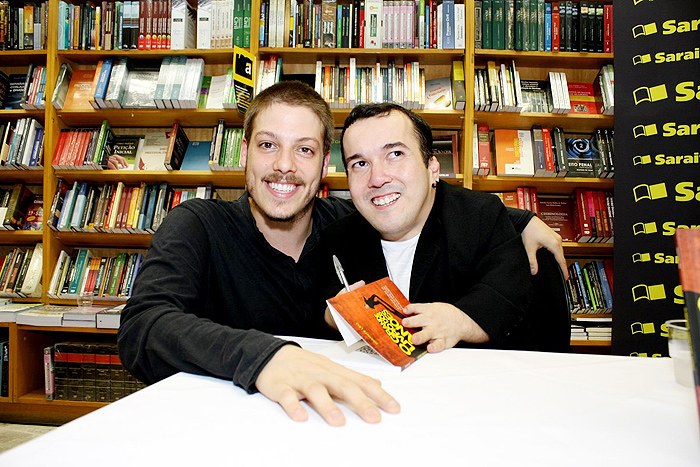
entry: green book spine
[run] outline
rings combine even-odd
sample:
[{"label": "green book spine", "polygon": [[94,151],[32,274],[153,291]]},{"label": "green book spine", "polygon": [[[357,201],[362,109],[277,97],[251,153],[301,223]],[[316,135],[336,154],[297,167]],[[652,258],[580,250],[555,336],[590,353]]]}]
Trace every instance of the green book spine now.
[{"label": "green book spine", "polygon": [[533,51],[537,51],[538,33],[538,21],[537,8],[538,0],[529,0],[529,37],[528,50]]},{"label": "green book spine", "polygon": [[483,12],[482,33],[483,49],[493,49],[493,23],[493,0],[483,0]]},{"label": "green book spine", "polygon": [[515,11],[514,16],[515,16],[514,39],[514,49],[520,51],[524,50],[524,41],[523,43],[524,35],[525,13],[525,9],[524,2],[527,0],[515,0]]},{"label": "green book spine", "polygon": [[505,0],[493,0],[493,16],[492,25],[493,31],[492,30],[493,38],[493,49],[503,50],[505,45],[505,22],[504,20]]}]

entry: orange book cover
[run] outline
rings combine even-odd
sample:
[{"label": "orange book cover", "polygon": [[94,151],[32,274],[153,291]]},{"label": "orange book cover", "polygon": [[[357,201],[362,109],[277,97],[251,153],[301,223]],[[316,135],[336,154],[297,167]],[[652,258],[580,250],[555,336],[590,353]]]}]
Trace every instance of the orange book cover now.
[{"label": "orange book cover", "polygon": [[93,109],[89,102],[95,70],[75,70],[73,74],[70,82],[63,109],[68,110],[93,110]]},{"label": "orange book cover", "polygon": [[694,374],[694,381],[699,414],[700,412],[700,229],[677,229],[675,239],[678,256],[678,264],[682,289],[684,293],[690,340]]},{"label": "orange book cover", "polygon": [[497,129],[494,131],[496,168],[496,175],[506,175],[506,164],[514,165],[520,161],[520,154],[517,147],[518,143],[518,134],[517,130],[507,129]]},{"label": "orange book cover", "polygon": [[403,370],[427,352],[427,345],[413,345],[411,337],[415,330],[404,328],[401,324],[401,320],[406,317],[404,310],[409,302],[392,281],[387,277],[330,299],[327,302],[359,335],[366,343],[391,364],[399,367]]}]

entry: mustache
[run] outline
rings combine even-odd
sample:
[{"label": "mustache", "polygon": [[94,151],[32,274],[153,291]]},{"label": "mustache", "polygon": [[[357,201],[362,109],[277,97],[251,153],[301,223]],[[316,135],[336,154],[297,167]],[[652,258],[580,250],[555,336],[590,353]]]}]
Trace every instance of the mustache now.
[{"label": "mustache", "polygon": [[266,182],[278,183],[279,182],[290,183],[298,185],[305,185],[304,181],[300,178],[294,175],[284,175],[277,173],[273,173],[265,176],[261,179]]}]

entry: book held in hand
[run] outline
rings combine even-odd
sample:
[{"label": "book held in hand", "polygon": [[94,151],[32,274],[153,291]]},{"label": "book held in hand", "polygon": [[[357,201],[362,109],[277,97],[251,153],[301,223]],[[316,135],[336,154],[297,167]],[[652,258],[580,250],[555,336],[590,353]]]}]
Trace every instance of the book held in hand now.
[{"label": "book held in hand", "polygon": [[391,364],[402,369],[406,368],[427,352],[427,345],[414,345],[411,336],[417,331],[402,327],[401,320],[406,317],[404,311],[409,302],[394,283],[387,277],[327,300],[331,312],[345,342],[349,347],[362,339]]}]

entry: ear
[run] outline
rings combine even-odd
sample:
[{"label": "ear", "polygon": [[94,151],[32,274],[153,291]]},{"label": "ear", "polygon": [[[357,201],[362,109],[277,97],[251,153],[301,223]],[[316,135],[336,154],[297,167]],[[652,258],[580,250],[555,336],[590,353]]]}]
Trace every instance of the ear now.
[{"label": "ear", "polygon": [[436,183],[439,181],[440,167],[440,163],[436,157],[433,155],[429,161],[428,168],[429,172],[430,184]]},{"label": "ear", "polygon": [[245,169],[247,161],[247,142],[245,138],[241,141],[240,161],[241,167]]},{"label": "ear", "polygon": [[330,151],[324,155],[322,171],[321,179],[322,177],[322,179],[326,177],[328,173],[328,167],[330,160],[331,156],[331,152]]}]

